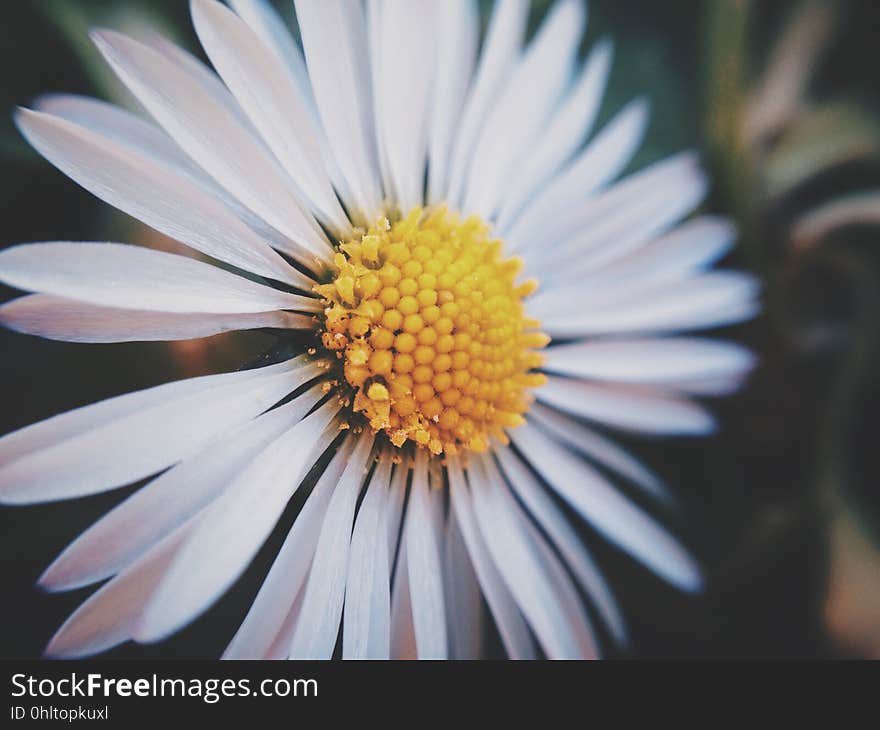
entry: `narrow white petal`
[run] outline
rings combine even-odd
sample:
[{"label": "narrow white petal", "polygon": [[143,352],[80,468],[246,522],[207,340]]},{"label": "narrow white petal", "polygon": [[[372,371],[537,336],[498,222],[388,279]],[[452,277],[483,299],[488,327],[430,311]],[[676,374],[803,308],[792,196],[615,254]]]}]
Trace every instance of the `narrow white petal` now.
[{"label": "narrow white petal", "polygon": [[536,655],[534,644],[527,625],[489,552],[476,521],[471,495],[458,459],[451,459],[448,466],[451,504],[481,588],[494,619],[507,655],[512,659],[533,659]]},{"label": "narrow white petal", "polygon": [[335,188],[341,192],[343,199],[350,199],[348,187],[322,126],[301,47],[294,38],[286,22],[275,9],[269,0],[230,0],[230,4],[236,12],[254,31],[280,61],[307,104],[310,117],[327,169]]},{"label": "narrow white petal", "polygon": [[627,641],[627,632],[623,617],[612,592],[600,570],[566,517],[549,496],[544,488],[509,448],[501,448],[496,451],[497,458],[508,481],[527,509],[558,548],[575,577],[591,599],[618,644],[625,645]]},{"label": "narrow white petal", "polygon": [[620,382],[643,383],[661,385],[669,381],[730,376],[746,373],[754,366],[755,357],[748,349],[734,343],[693,337],[671,337],[667,338],[595,340],[553,346],[545,350],[543,369],[549,372],[576,377]]},{"label": "narrow white petal", "polygon": [[481,460],[469,469],[472,479],[472,494],[475,515],[483,537],[498,569],[548,657],[552,659],[569,658],[582,658],[591,654],[590,648],[575,623],[571,621],[539,550],[520,516],[514,508],[509,495],[493,476],[487,473]]},{"label": "narrow white petal", "polygon": [[669,382],[668,385],[671,389],[696,396],[721,397],[732,395],[741,389],[748,379],[748,372],[744,372],[715,377],[676,379]]},{"label": "narrow white petal", "polygon": [[429,149],[428,188],[428,203],[433,204],[445,203],[455,133],[475,65],[479,32],[479,13],[475,0],[450,0],[440,4],[438,11],[436,76],[433,93]]},{"label": "narrow white petal", "polygon": [[538,246],[547,239],[547,221],[554,221],[553,238],[558,233],[559,221],[566,222],[572,215],[569,211],[580,211],[582,201],[614,179],[629,163],[643,139],[648,123],[648,105],[643,99],[637,99],[618,113],[573,161],[566,166],[545,189],[524,208],[521,214],[510,225],[510,230],[500,230],[511,249],[523,251],[532,246]]},{"label": "narrow white petal", "polygon": [[[34,110],[62,118],[103,138],[111,140],[137,156],[149,158],[156,164],[173,171],[177,176],[181,176],[219,200],[266,243],[279,250],[287,250],[290,245],[288,239],[270,226],[214,180],[209,174],[195,163],[161,128],[128,111],[109,103],[87,97],[65,94],[50,94],[39,97],[34,103]],[[214,79],[225,95],[230,96],[218,79]],[[169,53],[183,53],[179,48]],[[191,59],[193,64],[202,65],[197,60]],[[206,74],[212,74],[207,69],[203,69]]]},{"label": "narrow white petal", "polygon": [[290,254],[305,259],[305,252],[320,256],[328,251],[328,244],[314,220],[298,201],[291,183],[279,166],[235,115],[206,89],[201,79],[157,50],[112,31],[93,32],[96,45],[121,79],[155,118],[189,155],[224,187],[263,219],[293,241]]},{"label": "narrow white petal", "polygon": [[577,451],[593,462],[613,471],[629,480],[649,494],[666,502],[671,502],[674,498],[661,479],[625,450],[582,423],[540,403],[536,403],[530,408],[528,418],[559,441]]},{"label": "narrow white petal", "polygon": [[169,167],[186,173],[193,178],[204,182],[210,179],[163,130],[151,122],[123,108],[102,100],[84,96],[57,93],[44,95],[34,100],[34,110],[63,119],[138,152],[145,156],[149,156]]},{"label": "narrow white petal", "polygon": [[459,660],[478,659],[482,657],[483,632],[483,614],[482,599],[478,581],[454,512],[450,510],[446,526],[444,545],[444,595],[446,599],[446,610],[449,617],[450,649],[451,658]]},{"label": "narrow white petal", "polygon": [[305,592],[303,588],[308,575],[328,504],[350,457],[356,439],[348,438],[340,444],[335,455],[320,476],[288,533],[245,619],[224,653],[224,658],[231,659],[269,658],[269,654],[285,658],[289,656],[290,644]]},{"label": "narrow white petal", "polygon": [[542,320],[542,329],[555,338],[567,338],[606,334],[655,333],[682,331],[716,327],[751,319],[760,309],[757,299],[759,291],[758,283],[751,275],[729,271],[704,273],[683,282],[675,282],[640,291],[627,298],[596,309],[583,309],[578,302],[573,301],[571,311],[578,314],[562,314],[544,313],[532,303],[531,311]]},{"label": "narrow white petal", "polygon": [[53,637],[45,652],[49,658],[80,658],[105,651],[130,639],[143,607],[160,582],[178,550],[191,531],[192,525],[187,524],[166,538],[125,571],[107,583],[87,599],[67,620]]},{"label": "narrow white petal", "polygon": [[385,3],[381,0],[366,0],[367,41],[370,71],[370,81],[373,100],[373,126],[376,136],[375,140],[378,169],[385,202],[388,203],[393,187],[384,133],[380,133],[384,128],[384,107],[376,101],[383,93],[384,86],[387,80],[382,73],[383,65],[381,60],[384,49],[383,36]]},{"label": "narrow white petal", "polygon": [[370,89],[370,70],[363,6],[355,0],[327,0],[317,3],[306,0],[296,0],[295,4],[308,70],[320,116],[332,149],[348,184],[350,198],[344,201],[356,218],[372,220],[380,211],[382,196],[376,173],[377,165],[372,99]]},{"label": "narrow white petal", "polygon": [[104,307],[44,294],[37,294],[17,298],[0,307],[0,324],[19,332],[62,341],[86,343],[100,343],[146,341],[171,341],[207,337],[230,331],[264,328],[299,329],[313,329],[315,325],[314,317],[277,310],[269,312],[241,314],[222,314],[155,312]]},{"label": "narrow white petal", "polygon": [[[139,41],[175,65],[193,81],[197,83],[201,91],[209,96],[213,104],[221,107],[241,124],[253,137],[256,143],[262,144],[246,115],[214,70],[192,54],[169,40],[156,31],[146,29]],[[96,34],[101,35],[107,31],[101,31]]]},{"label": "narrow white petal", "polygon": [[392,590],[391,609],[391,660],[413,660],[418,659],[418,652],[414,624],[407,558],[406,540],[402,540],[400,545],[395,572],[395,578]]},{"label": "narrow white petal", "polygon": [[434,34],[425,31],[436,26],[436,5],[428,0],[387,0],[383,6],[381,16],[381,32],[383,38],[392,38],[395,42],[383,43],[378,52],[379,72],[382,84],[375,90],[374,102],[382,108],[377,135],[382,137],[394,198],[403,212],[423,204],[423,189],[429,125],[429,114],[435,67],[435,47]]},{"label": "narrow white petal", "polygon": [[295,659],[330,659],[337,640],[343,608],[352,529],[357,501],[370,465],[370,459],[374,438],[372,434],[362,434],[328,504],[317,543],[300,616],[291,644],[290,656]]},{"label": "narrow white petal", "polygon": [[545,185],[582,145],[597,117],[611,64],[612,44],[607,39],[596,45],[585,63],[573,88],[553,118],[550,125],[524,159],[504,197],[497,224],[499,230],[506,230],[532,196]]},{"label": "narrow white petal", "polygon": [[348,230],[350,224],[336,197],[324,166],[308,103],[277,57],[266,47],[254,31],[232,11],[214,0],[192,0],[193,22],[201,42],[215,67],[271,150],[296,184],[301,195],[321,221],[340,233]]},{"label": "narrow white petal", "polygon": [[291,294],[258,284],[205,263],[185,257],[136,246],[113,243],[49,242],[17,245],[0,252],[0,281],[17,288],[69,298],[96,305],[157,312],[232,314],[266,312],[279,309],[318,311],[321,305],[317,299]]},{"label": "narrow white petal", "polygon": [[512,71],[520,51],[526,28],[529,6],[528,0],[498,0],[494,6],[474,81],[467,97],[454,143],[448,195],[446,199],[450,206],[457,209],[462,204],[477,140],[500,90]]},{"label": "narrow white petal", "polygon": [[103,426],[118,418],[123,418],[154,406],[200,393],[216,386],[245,381],[270,375],[299,366],[301,361],[293,360],[271,366],[231,373],[205,376],[177,381],[108,399],[72,410],[18,430],[0,438],[0,460],[4,463],[54,445],[89,430]]},{"label": "narrow white petal", "polygon": [[384,459],[377,465],[359,509],[351,539],[344,604],[342,657],[350,659],[387,659],[390,655],[390,567],[387,536],[387,509],[392,463]]},{"label": "narrow white petal", "polygon": [[737,232],[728,221],[711,216],[702,216],[688,221],[648,244],[618,259],[587,273],[575,282],[556,282],[554,286],[538,292],[530,301],[530,306],[545,313],[569,311],[575,295],[579,307],[599,308],[614,302],[630,299],[641,291],[650,290],[662,285],[682,281],[706,269],[732,248]]},{"label": "narrow white petal", "polygon": [[560,240],[557,255],[552,263],[547,261],[551,277],[556,281],[581,281],[583,276],[639,250],[691,213],[704,199],[708,191],[708,178],[699,172],[679,186],[658,186],[641,197],[638,203],[608,214],[603,220]]},{"label": "narrow white petal", "polygon": [[725,219],[709,215],[691,219],[637,251],[596,271],[594,275],[597,279],[606,275],[618,280],[625,276],[629,282],[639,277],[642,282],[658,280],[662,277],[681,277],[688,273],[697,271],[711,265],[729,251],[735,242],[737,231],[731,222]]},{"label": "narrow white petal", "polygon": [[696,591],[701,589],[702,579],[698,566],[692,557],[674,538],[638,507],[628,500],[584,461],[562,447],[527,423],[511,433],[513,441],[541,476],[588,522],[607,538],[660,576],[683,590]]},{"label": "narrow white petal", "polygon": [[21,109],[16,115],[16,123],[32,145],[55,166],[98,197],[161,232],[186,244],[196,250],[237,267],[306,289],[309,280],[288,264],[219,200],[192,179],[180,173],[178,167],[164,164],[161,159],[95,133],[70,121],[44,113]]},{"label": "narrow white petal", "polygon": [[[28,432],[32,442],[44,441],[34,450],[10,454],[11,460],[0,466],[0,501],[17,504],[49,501],[93,494],[142,479],[194,454],[219,435],[247,421],[273,405],[303,382],[303,368],[314,377],[320,373],[320,367],[304,363],[298,368],[294,362],[280,371],[270,368],[266,372],[229,381],[206,379],[203,386],[189,392],[172,384],[112,400],[106,407],[92,406],[100,415],[93,424],[88,422],[88,408],[38,424],[3,439],[18,440]],[[75,423],[86,425],[82,430],[69,432],[68,427]],[[40,436],[40,426],[52,435],[52,439]]]},{"label": "narrow white petal", "polygon": [[[276,636],[267,650],[259,655],[247,655],[239,658],[246,659],[256,659],[281,660],[289,659],[289,651],[294,631],[299,619],[305,592],[302,588],[300,588]],[[225,656],[221,658],[229,659],[235,657]],[[294,593],[291,589],[289,593]]]},{"label": "narrow white petal", "polygon": [[702,436],[713,432],[716,424],[711,414],[702,406],[683,397],[667,394],[654,388],[596,383],[548,375],[547,383],[535,392],[538,400],[565,412],[619,429],[641,433],[663,435]]},{"label": "narrow white petal", "polygon": [[447,657],[448,651],[439,542],[432,515],[428,480],[427,459],[424,449],[419,449],[416,456],[404,528],[404,537],[407,547],[407,561],[414,627],[419,659],[442,659]]},{"label": "narrow white petal", "polygon": [[585,23],[585,6],[578,0],[557,0],[517,67],[499,94],[486,118],[475,148],[465,196],[464,209],[490,219],[496,211],[518,158],[533,147],[542,131],[546,131],[547,121],[568,83]]},{"label": "narrow white petal", "polygon": [[211,504],[186,542],[181,548],[146,607],[133,633],[138,641],[151,642],[163,639],[193,620],[220,598],[243,572],[272,530],[288,501],[311,466],[336,435],[332,420],[338,410],[338,404],[328,403],[274,440],[232,482],[222,496]]},{"label": "narrow white petal", "polygon": [[403,507],[406,494],[407,478],[410,469],[403,466],[396,466],[391,480],[390,493],[387,506],[388,512],[387,518],[389,549],[389,555],[393,561],[398,549],[398,541],[400,536]]},{"label": "narrow white petal", "polygon": [[288,403],[236,428],[222,434],[196,454],[162,474],[113,509],[83,533],[60,554],[39,579],[42,588],[54,591],[76,588],[104,579],[122,570],[152,546],[222,494],[237,475],[273,441],[299,421],[322,396],[320,385],[315,387]]},{"label": "narrow white petal", "polygon": [[310,96],[311,92],[309,79],[302,52],[292,35],[286,23],[268,0],[230,0],[229,4],[233,9],[252,29],[285,66],[301,92]]}]

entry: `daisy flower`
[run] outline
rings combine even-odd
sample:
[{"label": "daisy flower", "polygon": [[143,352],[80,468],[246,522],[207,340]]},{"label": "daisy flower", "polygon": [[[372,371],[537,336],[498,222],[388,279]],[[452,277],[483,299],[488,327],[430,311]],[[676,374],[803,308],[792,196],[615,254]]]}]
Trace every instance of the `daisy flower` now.
[{"label": "daisy flower", "polygon": [[745,320],[758,310],[756,283],[743,273],[708,271],[734,240],[731,225],[714,217],[687,218],[703,201],[708,184],[693,153],[682,153],[622,178],[646,130],[648,105],[638,98],[592,133],[613,54],[607,40],[579,60],[587,7],[577,0],[557,0],[526,44],[527,1],[497,1],[483,39],[474,0],[295,0],[301,47],[268,2],[192,0],[194,28],[215,70],[158,36],[137,40],[104,29],[92,33],[97,48],[152,119],[86,97],[49,95],[16,115],[22,134],[51,163],[99,198],[201,254],[190,258],[117,243],[57,242],[17,245],[0,253],[0,280],[29,293],[0,309],[3,324],[19,331],[74,342],[177,340],[261,327],[276,332],[289,354],[240,371],[173,382],[81,407],[0,439],[0,499],[9,506],[77,498],[149,480],[74,541],[39,578],[42,587],[55,592],[103,583],[50,640],[48,656],[84,656],[130,641],[158,642],[198,618],[245,572],[299,488],[310,491],[225,655],[232,658],[478,657],[489,620],[509,657],[596,657],[602,636],[625,643],[626,626],[608,585],[566,512],[685,592],[701,588],[699,567],[679,542],[613,484],[621,479],[656,500],[668,494],[658,478],[599,431],[598,427],[654,436],[699,436],[713,431],[714,419],[695,397],[734,392],[751,366],[752,356],[735,344],[680,334]]}]

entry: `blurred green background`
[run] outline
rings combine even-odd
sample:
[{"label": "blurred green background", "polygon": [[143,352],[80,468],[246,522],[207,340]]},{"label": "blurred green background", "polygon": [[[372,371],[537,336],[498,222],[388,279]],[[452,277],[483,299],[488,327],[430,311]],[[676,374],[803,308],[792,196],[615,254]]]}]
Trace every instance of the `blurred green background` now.
[{"label": "blurred green background", "polygon": [[[632,441],[627,444],[664,476],[681,498],[682,512],[659,515],[682,533],[706,566],[710,585],[705,597],[682,597],[593,536],[585,534],[616,590],[632,631],[631,656],[639,658],[822,657],[880,657],[880,467],[874,418],[880,404],[880,80],[877,73],[880,42],[880,4],[873,0],[707,0],[592,0],[586,46],[606,35],[615,38],[616,54],[603,119],[638,94],[650,97],[653,114],[648,138],[634,166],[691,146],[701,150],[716,182],[707,209],[734,217],[743,235],[729,264],[754,270],[765,286],[766,315],[724,335],[743,339],[759,353],[762,362],[743,395],[715,404],[724,426],[717,437],[700,442]],[[90,48],[86,29],[101,24],[134,34],[148,24],[199,54],[185,0],[31,0],[5,4],[0,34],[0,244],[47,240],[121,240],[169,249],[174,244],[96,200],[45,162],[22,141],[11,121],[12,110],[44,92],[67,91],[126,101],[124,93]],[[273,344],[270,336],[257,333],[173,344],[79,345],[51,342],[0,330],[0,375],[3,383],[0,433],[96,400],[180,377],[235,368]],[[97,497],[39,507],[0,509],[1,657],[38,657],[51,634],[90,591],[47,596],[32,587],[39,573],[76,534],[134,489],[128,488]],[[283,524],[238,586],[200,621],[161,646],[118,648],[115,657],[207,657],[219,655],[255,592],[283,533]],[[550,2],[534,2],[533,28]],[[290,16],[292,2],[277,5]],[[2,288],[3,301],[15,293]]]}]

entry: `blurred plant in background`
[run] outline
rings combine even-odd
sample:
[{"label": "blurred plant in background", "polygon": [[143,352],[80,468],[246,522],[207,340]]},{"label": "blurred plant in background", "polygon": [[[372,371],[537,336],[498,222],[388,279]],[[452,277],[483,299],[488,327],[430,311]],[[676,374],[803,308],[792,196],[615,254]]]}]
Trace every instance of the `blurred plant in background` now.
[{"label": "blurred plant in background", "polygon": [[[811,395],[818,400],[818,421],[812,440],[816,446],[801,457],[809,464],[804,510],[815,509],[827,536],[827,579],[823,604],[826,629],[841,650],[880,659],[880,498],[875,467],[866,462],[875,457],[867,406],[876,393],[880,359],[880,273],[877,250],[880,234],[880,118],[867,103],[836,88],[821,90],[822,71],[832,42],[851,30],[852,5],[824,0],[791,3],[762,63],[749,75],[749,60],[754,57],[753,29],[763,19],[758,2],[720,0],[713,4],[709,33],[710,64],[708,130],[712,151],[721,171],[724,195],[741,223],[749,258],[768,283],[768,316],[775,349],[787,350],[786,361],[801,370],[823,360],[832,362],[826,386]],[[767,382],[785,388],[783,369]]]},{"label": "blurred plant in background", "polygon": [[[873,0],[666,0],[591,0],[587,46],[605,34],[614,37],[616,58],[600,125],[638,89],[650,91],[652,125],[634,168],[701,140],[717,187],[709,208],[736,219],[742,233],[735,263],[755,269],[765,282],[766,317],[735,336],[757,349],[762,363],[743,397],[719,405],[726,428],[712,443],[697,445],[638,445],[680,489],[710,573],[711,590],[704,601],[682,601],[622,565],[609,571],[635,613],[630,618],[636,651],[653,656],[880,656],[880,458],[874,446],[880,402],[880,93],[876,72],[880,41],[880,4]],[[2,244],[44,240],[120,240],[172,251],[178,244],[95,200],[41,160],[20,138],[11,121],[11,111],[40,93],[64,89],[135,106],[88,42],[87,28],[107,25],[137,37],[158,31],[198,54],[184,0],[35,0],[8,4],[0,32],[0,135]],[[5,405],[0,433],[103,397],[177,378],[229,369],[266,349],[272,338],[257,332],[176,343],[83,348],[0,332],[0,377],[21,400]],[[65,510],[0,513],[0,534],[4,536],[0,569],[15,600],[5,602],[9,620],[29,623],[16,647],[0,647],[0,656],[35,653],[83,594],[52,597],[51,603],[31,590],[34,579],[58,548],[121,496],[117,494],[68,505]],[[177,641],[180,656],[209,655],[214,628],[207,621]],[[47,537],[45,554],[34,551],[27,538],[36,524]],[[533,22],[545,12],[550,0],[534,1]],[[292,18],[292,1],[277,0],[286,17]]]}]

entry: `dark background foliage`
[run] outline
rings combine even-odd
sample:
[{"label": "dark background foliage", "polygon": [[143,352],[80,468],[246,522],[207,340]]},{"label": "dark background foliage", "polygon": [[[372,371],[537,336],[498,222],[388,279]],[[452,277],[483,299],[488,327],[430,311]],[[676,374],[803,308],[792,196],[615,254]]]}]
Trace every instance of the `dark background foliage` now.
[{"label": "dark background foliage", "polygon": [[[813,101],[797,109],[755,149],[741,139],[742,116],[783,32],[804,2],[593,0],[587,44],[610,33],[617,51],[603,118],[637,94],[648,94],[653,112],[650,134],[636,165],[694,145],[702,150],[718,184],[707,208],[736,218],[743,232],[742,243],[727,264],[754,269],[765,284],[766,312],[758,321],[724,333],[750,343],[762,362],[742,396],[715,404],[724,425],[717,437],[700,441],[633,441],[627,444],[664,476],[680,498],[683,512],[659,515],[681,532],[706,566],[710,586],[702,598],[682,596],[596,538],[585,534],[612,582],[631,627],[633,644],[626,656],[687,658],[880,656],[880,562],[876,527],[880,522],[875,420],[880,386],[877,343],[880,300],[877,229],[860,220],[848,220],[803,247],[793,244],[798,223],[816,207],[856,190],[879,188],[879,146],[811,166],[781,191],[772,187],[776,151],[810,121]],[[119,88],[89,50],[85,30],[95,24],[130,30],[145,21],[159,25],[190,49],[198,49],[184,0],[22,0],[4,3],[0,37],[0,245],[40,240],[122,240],[166,248],[173,244],[105,206],[38,157],[19,137],[11,120],[11,111],[41,93],[59,90],[119,98]],[[182,377],[234,368],[272,344],[268,335],[255,334],[175,344],[78,345],[52,342],[0,330],[1,433],[95,400]],[[75,535],[132,491],[133,487],[86,499],[33,507],[0,509],[0,657],[37,657],[56,628],[91,590],[46,596],[32,586],[42,570]],[[870,0],[812,3],[830,9],[828,41],[806,94],[809,99],[845,104],[870,131],[878,110],[877,47],[880,36],[880,4]],[[201,620],[161,646],[118,648],[113,657],[217,657],[244,613],[297,506],[293,507],[240,584]],[[852,119],[818,135],[816,148],[827,151],[830,134],[852,134]],[[535,2],[535,23],[549,3]],[[796,155],[810,156],[793,142]],[[2,301],[15,295],[3,288]]]}]

